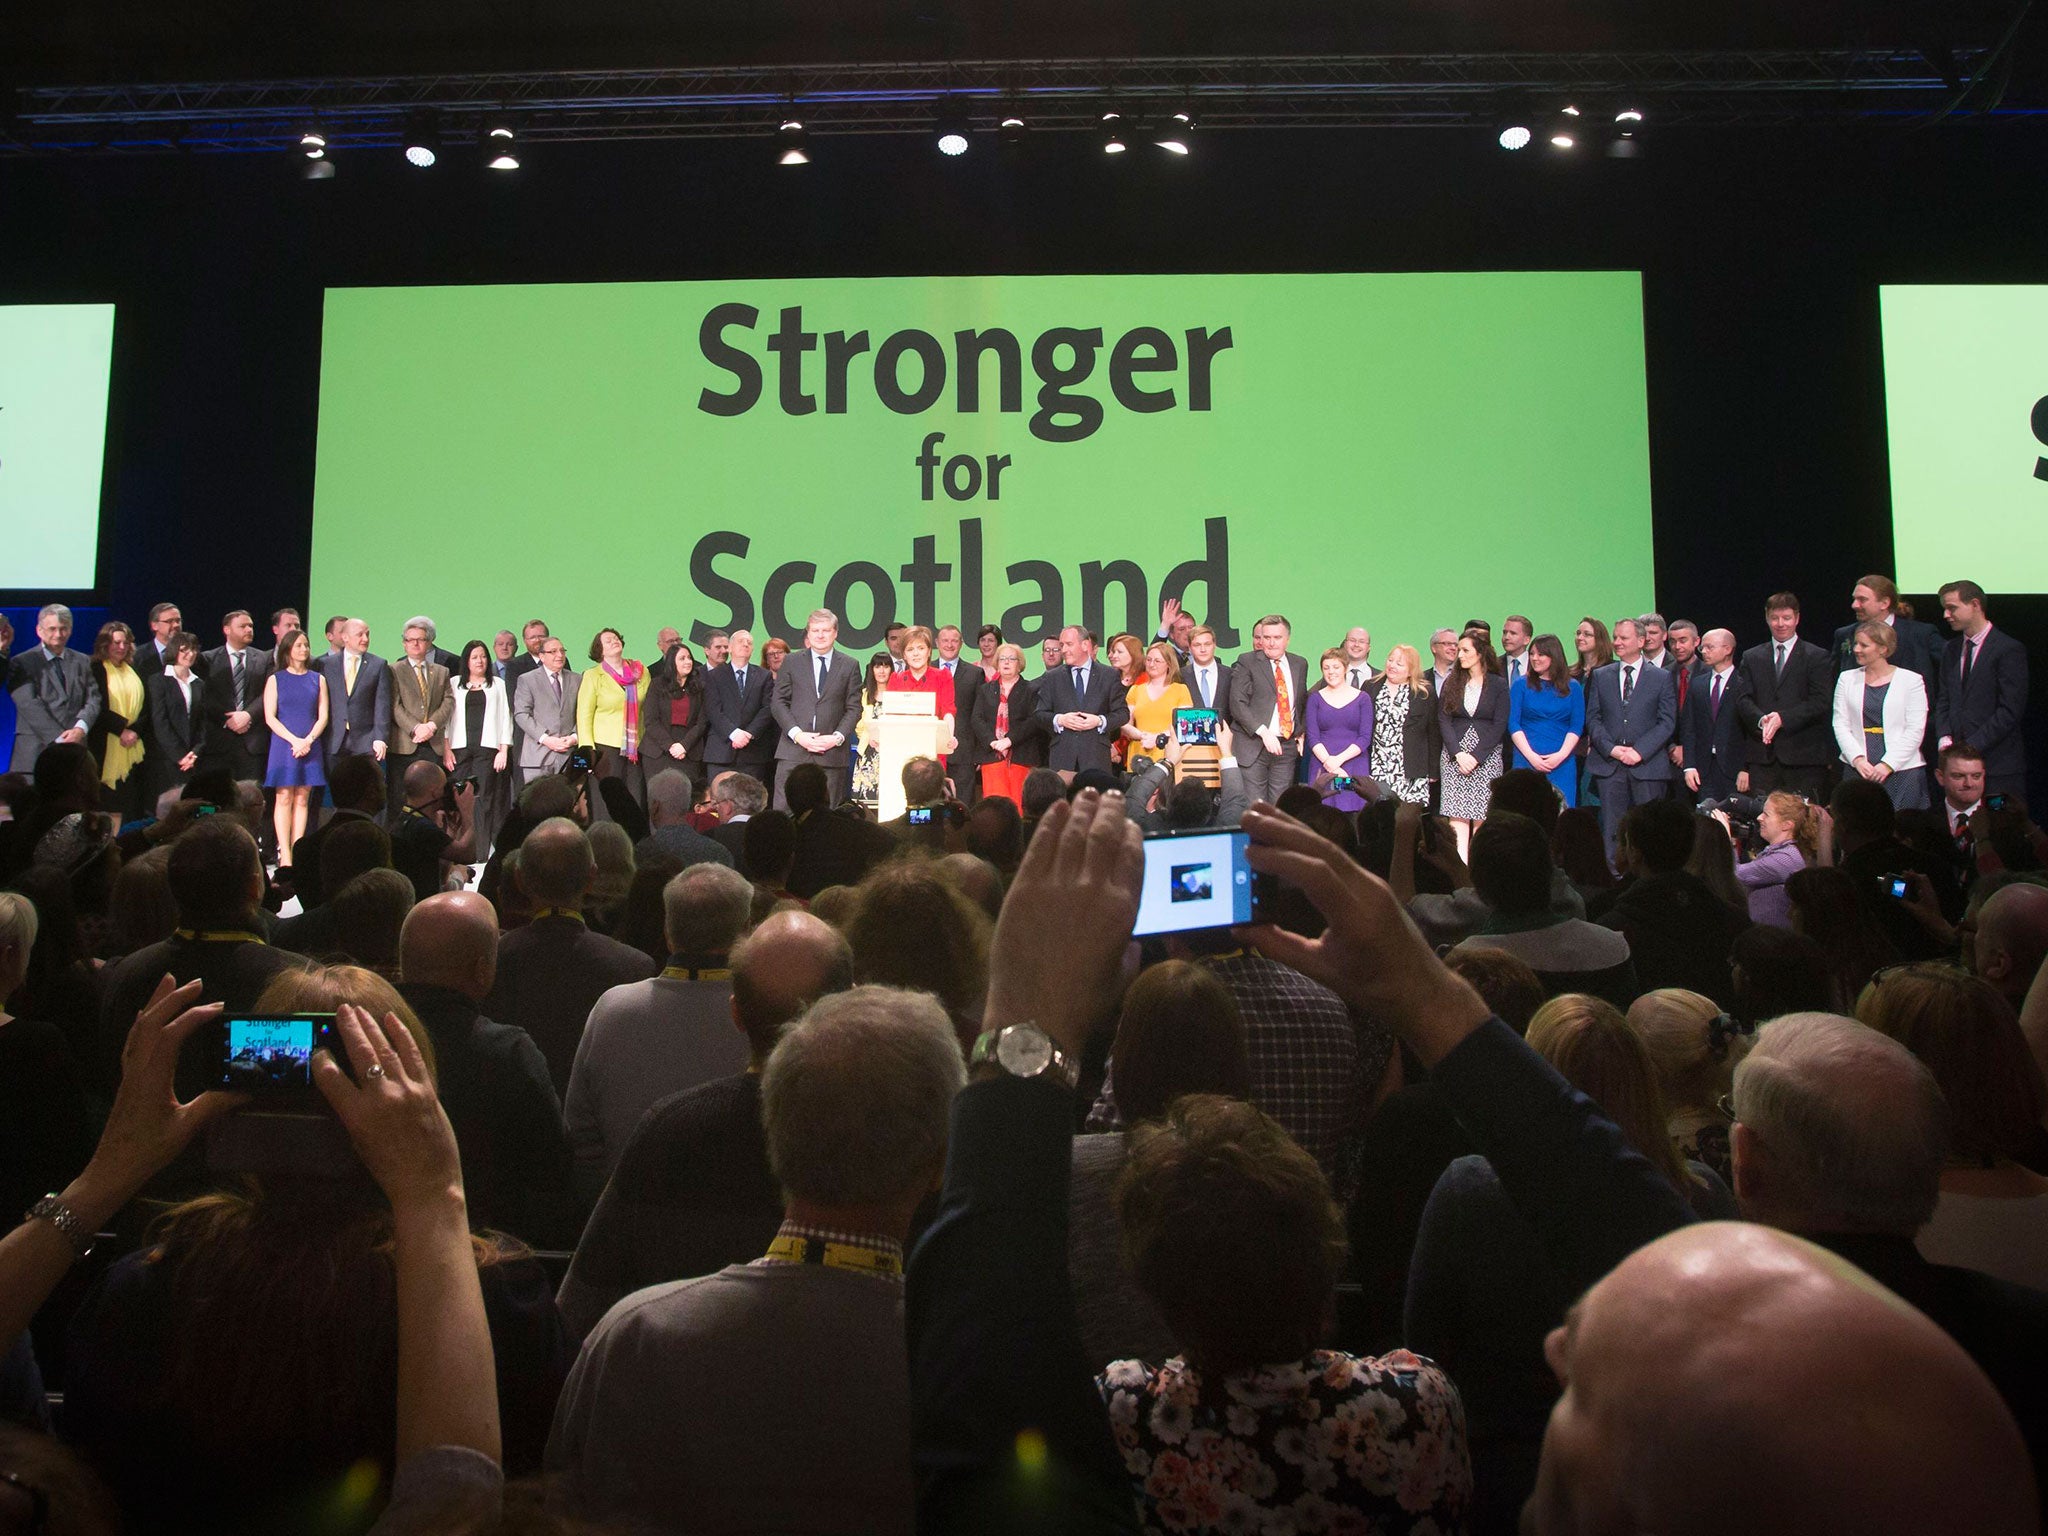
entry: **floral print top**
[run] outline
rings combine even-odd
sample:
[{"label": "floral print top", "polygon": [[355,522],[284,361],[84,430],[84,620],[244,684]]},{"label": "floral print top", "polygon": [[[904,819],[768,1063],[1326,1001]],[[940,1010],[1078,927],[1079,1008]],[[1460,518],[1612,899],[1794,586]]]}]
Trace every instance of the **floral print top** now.
[{"label": "floral print top", "polygon": [[1382,1532],[1434,1536],[1463,1531],[1472,1477],[1462,1404],[1448,1378],[1432,1363],[1402,1349],[1374,1359],[1318,1350],[1299,1362],[1231,1375],[1204,1397],[1199,1373],[1179,1357],[1154,1370],[1137,1360],[1116,1361],[1098,1380],[1119,1452],[1132,1479],[1141,1527],[1149,1533],[1266,1533],[1270,1536],[1379,1536]]}]

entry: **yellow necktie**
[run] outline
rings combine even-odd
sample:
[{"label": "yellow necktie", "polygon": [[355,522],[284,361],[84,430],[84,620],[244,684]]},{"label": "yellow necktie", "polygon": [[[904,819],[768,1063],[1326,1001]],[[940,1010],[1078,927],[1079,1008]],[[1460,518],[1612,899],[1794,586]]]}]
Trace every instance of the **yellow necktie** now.
[{"label": "yellow necktie", "polygon": [[347,653],[345,657],[345,695],[351,698],[358,673],[359,665],[359,658],[353,653]]}]

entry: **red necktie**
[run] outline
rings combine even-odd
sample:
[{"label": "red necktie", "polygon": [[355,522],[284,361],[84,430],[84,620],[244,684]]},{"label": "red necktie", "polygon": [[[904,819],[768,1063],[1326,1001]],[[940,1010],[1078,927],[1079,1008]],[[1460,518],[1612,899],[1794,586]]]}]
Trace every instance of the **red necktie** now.
[{"label": "red necktie", "polygon": [[1292,714],[1288,696],[1283,661],[1274,660],[1274,682],[1278,704],[1278,733],[1284,738],[1292,738]]}]

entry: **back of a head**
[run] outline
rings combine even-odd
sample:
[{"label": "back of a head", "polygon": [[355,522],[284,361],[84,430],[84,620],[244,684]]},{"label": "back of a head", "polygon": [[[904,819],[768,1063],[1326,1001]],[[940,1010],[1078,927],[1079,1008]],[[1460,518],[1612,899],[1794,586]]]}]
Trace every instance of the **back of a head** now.
[{"label": "back of a head", "polygon": [[1022,857],[1022,815],[1016,802],[1002,795],[984,797],[969,814],[963,833],[965,851],[993,864],[999,870],[1014,871]]},{"label": "back of a head", "polygon": [[518,803],[519,813],[535,826],[555,818],[572,819],[582,797],[582,786],[566,774],[545,774],[531,780],[521,791]]},{"label": "back of a head", "polygon": [[[768,808],[770,798],[767,786],[751,775],[734,771],[719,775],[712,788],[712,799],[731,804],[734,814],[752,817]],[[819,781],[806,775],[802,781],[802,791],[819,789]],[[829,797],[829,782],[822,787]],[[800,770],[791,770],[793,776]],[[821,779],[823,770],[818,770]]]},{"label": "back of a head", "polygon": [[1279,794],[1276,800],[1276,808],[1289,815],[1299,819],[1303,813],[1323,804],[1321,796],[1311,785],[1291,784]]},{"label": "back of a head", "polygon": [[920,755],[905,763],[901,772],[901,780],[907,805],[926,806],[939,804],[945,797],[945,770],[936,758]]},{"label": "back of a head", "polygon": [[779,911],[770,915],[731,948],[729,963],[735,1019],[747,1037],[755,1063],[765,1062],[786,1025],[820,998],[853,987],[852,952],[843,937],[827,923],[805,911]]},{"label": "back of a head", "polygon": [[[1756,1216],[1795,1231],[1912,1235],[1933,1213],[1948,1145],[1948,1109],[1933,1075],[1904,1047],[1856,1021],[1839,1015],[1815,1012],[1785,1015],[1765,1025],[1734,1075],[1738,1177],[1746,1200],[1756,1187]],[[1761,1143],[1763,1164],[1754,1181],[1743,1178],[1745,1131]]]},{"label": "back of a head", "polygon": [[479,1000],[488,993],[495,974],[498,934],[495,912],[483,897],[470,892],[444,892],[415,904],[401,926],[400,970],[406,983],[449,986]]},{"label": "back of a head", "polygon": [[438,762],[422,758],[413,761],[404,771],[401,784],[405,804],[416,807],[423,807],[431,804],[440,797],[447,783],[447,772]]},{"label": "back of a head", "polygon": [[1974,952],[1979,969],[2009,997],[2023,997],[2048,955],[2048,889],[2028,881],[2014,881],[1989,894],[1978,909]]},{"label": "back of a head", "polygon": [[337,892],[331,905],[338,948],[362,965],[380,969],[395,968],[399,957],[401,929],[415,899],[415,890],[409,878],[392,869],[370,869],[352,879]]},{"label": "back of a head", "polygon": [[1693,854],[1696,817],[1679,800],[1655,799],[1631,807],[1623,819],[1621,834],[1638,858],[1645,873],[1658,874],[1675,872],[1684,868]]},{"label": "back of a head", "polygon": [[1319,1165],[1272,1120],[1243,1100],[1192,1094],[1174,1102],[1162,1120],[1143,1123],[1129,1133],[1127,1162],[1116,1193],[1124,1241],[1135,1278],[1199,1370],[1214,1375],[1298,1361],[1319,1343],[1345,1249],[1344,1222]]},{"label": "back of a head", "polygon": [[263,1014],[335,1012],[345,1002],[362,1008],[381,1020],[386,1013],[395,1014],[412,1034],[431,1073],[438,1069],[432,1039],[390,979],[374,970],[356,964],[326,964],[281,971],[267,982],[255,1006]]},{"label": "back of a head", "polygon": [[894,988],[862,986],[823,997],[783,1032],[761,1075],[761,1109],[771,1169],[788,1198],[830,1207],[872,1208],[912,1204],[931,1187],[942,1169],[952,1100],[965,1082],[965,1068],[950,1021],[934,999]]},{"label": "back of a head", "polygon": [[1173,1101],[1186,1094],[1207,1094],[1242,1099],[1251,1097],[1250,1073],[1242,1014],[1233,993],[1206,965],[1184,960],[1168,960],[1143,970],[1125,993],[1110,1058],[1118,1114],[1126,1125],[1161,1118]]},{"label": "back of a head", "polygon": [[1931,1072],[1948,1106],[1952,1151],[1958,1157],[1984,1165],[2001,1158],[2019,1159],[2032,1150],[2048,1105],[2048,1089],[2011,1004],[1994,986],[1953,966],[1928,962],[1887,971],[1866,988],[1857,1006],[1858,1019],[1910,1050]]},{"label": "back of a head", "polygon": [[1609,865],[1605,843],[1597,812],[1585,807],[1571,807],[1560,812],[1552,840],[1554,859],[1576,888],[1586,890],[1611,888],[1616,881]]},{"label": "back of a head", "polygon": [[779,886],[786,882],[797,852],[797,830],[793,817],[787,812],[769,810],[751,814],[744,824],[742,843],[745,859],[756,880],[768,885]]},{"label": "back of a head", "polygon": [[809,813],[828,809],[830,804],[830,785],[823,768],[813,763],[803,763],[790,770],[784,785],[785,801],[792,815],[800,818]]},{"label": "back of a head", "polygon": [[184,788],[185,798],[212,805],[220,810],[233,811],[238,803],[237,782],[229,769],[222,767],[197,769],[186,781]]},{"label": "back of a head", "polygon": [[1837,844],[1843,846],[1858,845],[1890,836],[1895,828],[1895,809],[1889,794],[1882,784],[1851,776],[1836,787],[1829,801],[1829,812],[1834,822]]},{"label": "back of a head", "polygon": [[749,881],[729,866],[708,862],[689,866],[672,878],[664,889],[664,932],[672,954],[721,958],[746,929],[751,913],[753,887]]},{"label": "back of a head", "polygon": [[333,824],[320,841],[319,869],[322,901],[331,902],[342,888],[357,876],[372,869],[391,867],[391,844],[389,834],[374,822],[367,820],[350,820]]},{"label": "back of a head", "polygon": [[1720,825],[1709,817],[1695,816],[1693,850],[1685,866],[1730,908],[1739,913],[1747,914],[1747,893],[1736,874],[1736,855],[1733,843]]},{"label": "back of a head", "polygon": [[1444,956],[1444,964],[1476,989],[1491,1011],[1519,1035],[1526,1035],[1529,1023],[1548,995],[1540,977],[1523,959],[1503,949],[1457,946]]},{"label": "back of a head", "polygon": [[98,777],[91,752],[83,742],[57,742],[45,747],[32,766],[33,783],[39,803],[45,806],[69,804],[76,808],[97,808],[82,798],[87,785],[96,785]]},{"label": "back of a head", "polygon": [[636,866],[633,840],[627,830],[614,820],[594,823],[587,834],[595,869],[592,892],[604,900],[621,900],[630,885]]},{"label": "back of a head", "polygon": [[517,873],[520,884],[536,908],[549,907],[579,910],[597,871],[589,836],[573,821],[558,816],[539,824],[522,843]]},{"label": "back of a head", "polygon": [[1731,947],[1731,963],[1739,1013],[1757,1025],[1787,1013],[1827,1011],[1832,1004],[1833,986],[1825,952],[1812,939],[1776,925],[1757,923],[1739,933]]},{"label": "back of a head", "polygon": [[1172,785],[1166,794],[1164,808],[1168,824],[1176,828],[1194,828],[1208,826],[1215,813],[1217,798],[1216,791],[1196,779],[1186,778]]},{"label": "back of a head", "polygon": [[1687,1178],[1669,1134],[1667,1107],[1647,1046],[1618,1009],[1604,999],[1572,992],[1548,1000],[1531,1019],[1526,1038],[1530,1046],[1599,1107],[1620,1128],[1627,1141],[1682,1190]]},{"label": "back of a head", "polygon": [[1471,873],[1474,890],[1498,914],[1511,917],[1543,913],[1550,906],[1553,865],[1546,835],[1533,820],[1513,813],[1493,813],[1474,831],[1471,841]]},{"label": "back of a head", "polygon": [[1995,1388],[1958,1344],[1922,1315],[1843,1260],[1794,1237],[1749,1224],[1720,1222],[1686,1226],[1636,1251],[1582,1298],[1561,1349],[1567,1386],[1552,1413],[1534,1493],[1521,1528],[1535,1536],[1590,1532],[1656,1532],[1663,1536],[1723,1536],[1732,1532],[1797,1532],[1801,1536],[1923,1536],[1924,1532],[2036,1534],[2041,1529],[2025,1443]]},{"label": "back of a head", "polygon": [[[629,847],[648,836],[651,830],[646,814],[623,779],[617,777],[593,780],[608,820],[622,830]],[[594,820],[592,830],[605,822]]]},{"label": "back of a head", "polygon": [[998,919],[1004,894],[1003,878],[999,870],[987,860],[969,852],[945,854],[937,861],[941,870],[960,890],[963,894],[986,914],[992,923]]},{"label": "back of a head", "polygon": [[157,847],[124,864],[114,880],[109,907],[114,925],[114,943],[119,953],[127,954],[170,937],[178,924],[178,907],[169,882],[170,848]]},{"label": "back of a head", "polygon": [[1724,1014],[1716,1001],[1686,989],[1662,988],[1643,994],[1628,1008],[1628,1021],[1646,1045],[1669,1109],[1710,1109],[1732,1086],[1732,1070],[1747,1052],[1754,1038],[1754,1027]]},{"label": "back of a head", "polygon": [[986,989],[988,948],[992,927],[986,915],[928,860],[897,860],[880,865],[861,882],[859,902],[844,927],[859,983],[918,989],[935,995],[963,1030],[979,1021]]},{"label": "back of a head", "polygon": [[229,926],[247,919],[263,872],[256,843],[239,821],[220,815],[199,820],[172,844],[168,878],[182,926],[194,929]]},{"label": "back of a head", "polygon": [[1527,817],[1541,827],[1547,839],[1553,832],[1564,806],[1562,797],[1546,776],[1532,769],[1517,768],[1509,770],[1494,781],[1489,798],[1489,812],[1508,811]]},{"label": "back of a head", "polygon": [[646,790],[649,819],[656,828],[682,823],[690,812],[692,795],[690,779],[681,770],[664,768],[647,779]]},{"label": "back of a head", "polygon": [[382,766],[373,757],[358,753],[349,753],[330,764],[326,770],[330,794],[336,807],[373,815],[383,810],[386,804],[385,775]]},{"label": "back of a head", "polygon": [[1027,774],[1021,790],[1021,804],[1023,816],[1034,821],[1042,817],[1052,806],[1065,797],[1066,786],[1057,771],[1046,768],[1034,768]]}]

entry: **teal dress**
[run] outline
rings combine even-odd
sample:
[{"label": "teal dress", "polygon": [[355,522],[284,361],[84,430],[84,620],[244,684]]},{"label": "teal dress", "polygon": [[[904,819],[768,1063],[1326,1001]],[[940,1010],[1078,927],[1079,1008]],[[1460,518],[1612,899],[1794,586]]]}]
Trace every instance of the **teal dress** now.
[{"label": "teal dress", "polygon": [[[1569,735],[1585,736],[1585,697],[1579,681],[1568,680],[1568,693],[1560,696],[1553,687],[1537,684],[1524,677],[1511,684],[1509,730],[1511,739],[1517,731],[1524,735],[1533,751],[1545,754],[1557,751]],[[1569,757],[1546,775],[1570,807],[1577,804],[1579,760]]]}]

